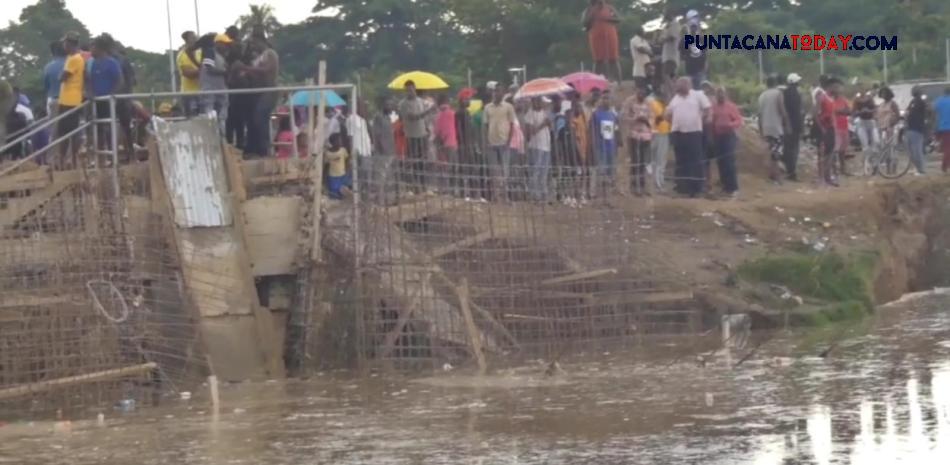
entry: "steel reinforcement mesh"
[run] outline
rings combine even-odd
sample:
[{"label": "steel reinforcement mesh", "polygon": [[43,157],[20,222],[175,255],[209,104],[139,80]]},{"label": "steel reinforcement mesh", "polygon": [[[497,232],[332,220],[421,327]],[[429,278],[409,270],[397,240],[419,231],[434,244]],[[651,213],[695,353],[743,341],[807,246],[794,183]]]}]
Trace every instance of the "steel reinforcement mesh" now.
[{"label": "steel reinforcement mesh", "polygon": [[[663,258],[652,251],[649,239],[663,226],[656,221],[650,202],[632,199],[637,193],[628,162],[619,163],[615,172],[599,172],[595,167],[555,166],[545,173],[523,155],[515,155],[507,169],[497,165],[470,165],[391,159],[383,157],[360,158],[355,192],[328,203],[322,235],[333,285],[328,299],[335,315],[324,333],[353,335],[347,344],[366,360],[393,366],[423,367],[471,361],[479,350],[490,358],[509,359],[516,354],[550,356],[611,341],[633,341],[648,335],[695,333],[703,325],[689,286],[656,264]],[[649,190],[657,191],[655,177],[642,167]],[[663,231],[675,239],[677,231]]]},{"label": "steel reinforcement mesh", "polygon": [[[73,419],[120,406],[151,404],[190,388],[207,375],[207,368],[196,324],[184,293],[174,250],[169,248],[162,218],[149,212],[147,200],[130,198],[122,202],[107,201],[97,185],[78,182],[53,197],[30,205],[30,213],[8,218],[0,237],[0,415],[3,419],[60,416]],[[7,211],[42,194],[43,190],[5,195],[3,207]]]}]

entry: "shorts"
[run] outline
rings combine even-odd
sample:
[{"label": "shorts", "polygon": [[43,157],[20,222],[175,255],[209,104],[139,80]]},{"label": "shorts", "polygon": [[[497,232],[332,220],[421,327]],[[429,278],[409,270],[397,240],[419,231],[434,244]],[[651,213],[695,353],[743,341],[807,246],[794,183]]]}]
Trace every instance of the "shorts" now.
[{"label": "shorts", "polygon": [[[57,136],[64,136],[75,130],[79,127],[80,119],[82,115],[80,111],[76,111],[59,120],[57,124]],[[77,107],[59,105],[57,114],[61,115]]]},{"label": "shorts", "polygon": [[765,139],[769,147],[770,156],[773,161],[780,161],[783,157],[783,138],[775,136],[766,136]]},{"label": "shorts", "polygon": [[328,176],[328,187],[329,197],[332,199],[338,200],[342,199],[342,189],[345,187],[351,187],[350,177],[347,173],[346,175],[336,177],[332,176]]}]

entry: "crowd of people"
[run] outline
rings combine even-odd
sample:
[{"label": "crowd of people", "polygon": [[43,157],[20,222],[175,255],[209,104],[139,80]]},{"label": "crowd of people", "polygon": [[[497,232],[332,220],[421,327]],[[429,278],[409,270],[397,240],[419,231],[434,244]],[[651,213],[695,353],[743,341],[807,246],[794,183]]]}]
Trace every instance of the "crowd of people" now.
[{"label": "crowd of people", "polygon": [[[466,198],[505,202],[519,200],[576,204],[615,193],[643,196],[666,191],[671,180],[674,193],[686,197],[736,198],[740,189],[737,168],[738,131],[747,121],[724,87],[709,81],[706,51],[682,45],[684,34],[700,32],[701,18],[695,10],[665,15],[665,25],[650,36],[640,28],[630,40],[633,88],[623,85],[616,11],[608,0],[592,0],[582,16],[597,71],[616,74],[616,80],[599,87],[520,99],[517,86],[507,87],[495,81],[457,92],[421,90],[410,80],[401,95],[384,95],[377,100],[372,117],[366,102],[351,102],[332,108],[323,127],[310,138],[305,132],[307,112],[291,106],[278,108],[280,58],[261,31],[252,31],[245,40],[236,27],[200,36],[187,30],[175,61],[182,98],[173,105],[162,105],[158,113],[188,117],[215,112],[223,136],[250,158],[274,156],[280,158],[324,152],[329,196],[342,199],[352,187],[354,164],[373,198],[389,203],[396,195],[440,192]],[[932,127],[943,141],[945,171],[950,169],[950,92],[929,106],[918,90],[907,108],[899,108],[886,85],[860,89],[851,101],[844,96],[841,79],[823,75],[811,92],[811,112],[799,88],[803,77],[794,72],[783,77],[769,75],[753,116],[768,150],[769,179],[776,183],[799,181],[800,142],[811,137],[818,149],[818,183],[835,187],[847,171],[852,131],[857,133],[865,153],[902,136],[919,175],[927,170],[922,146]],[[91,98],[130,93],[135,85],[135,70],[120,45],[105,33],[82,47],[78,35],[70,33],[51,45],[52,59],[42,73],[48,102],[42,112],[61,116],[55,136],[76,135],[82,118],[92,117],[75,109]],[[0,104],[7,105],[4,128],[15,133],[34,119],[24,95],[0,85]],[[117,100],[116,109],[122,143],[130,153],[139,137],[132,132],[132,120],[147,121],[150,113],[135,101]],[[629,160],[629,186],[618,186],[617,166],[620,153]],[[108,124],[100,124],[95,135],[102,150],[112,142]],[[94,106],[99,119],[111,115],[111,102],[99,100]],[[61,144],[59,156],[63,161],[74,155],[76,144]],[[260,89],[260,92],[223,94],[227,89]],[[40,131],[36,145],[42,147],[52,135]],[[715,165],[720,193],[714,190],[711,175]],[[672,152],[672,179],[666,168]]]}]

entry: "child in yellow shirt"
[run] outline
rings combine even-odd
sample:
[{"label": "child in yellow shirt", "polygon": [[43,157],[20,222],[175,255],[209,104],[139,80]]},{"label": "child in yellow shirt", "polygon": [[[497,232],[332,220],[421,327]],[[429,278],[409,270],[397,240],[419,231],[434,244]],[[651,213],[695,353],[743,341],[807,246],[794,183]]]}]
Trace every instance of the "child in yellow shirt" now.
[{"label": "child in yellow shirt", "polygon": [[329,148],[325,154],[325,159],[329,165],[328,174],[328,184],[329,198],[339,200],[353,188],[347,170],[347,160],[349,155],[346,149],[342,146],[340,133],[334,133],[329,138]]}]

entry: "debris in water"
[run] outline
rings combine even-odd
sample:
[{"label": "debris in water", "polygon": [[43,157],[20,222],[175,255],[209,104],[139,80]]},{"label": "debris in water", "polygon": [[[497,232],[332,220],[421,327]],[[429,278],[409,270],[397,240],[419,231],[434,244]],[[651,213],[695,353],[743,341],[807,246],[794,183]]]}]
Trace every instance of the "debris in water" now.
[{"label": "debris in water", "polygon": [[775,205],[775,210],[779,213],[784,213],[785,211],[782,207],[776,206]]},{"label": "debris in water", "polygon": [[707,407],[713,407],[714,405],[714,394],[710,393],[706,392],[708,393],[705,393],[705,403]]},{"label": "debris in water", "polygon": [[116,409],[122,412],[130,412],[134,411],[136,407],[136,403],[134,399],[123,399],[116,404]]},{"label": "debris in water", "polygon": [[442,366],[442,370],[446,372],[451,371],[455,368],[451,365],[452,364],[446,363]]},{"label": "debris in water", "polygon": [[96,422],[97,426],[102,427],[106,426],[105,425],[105,418],[104,414],[100,412],[97,416],[97,420]]},{"label": "debris in water", "polygon": [[241,408],[235,408],[233,411],[234,414],[242,414],[246,413],[246,410]]},{"label": "debris in water", "polygon": [[184,401],[190,400],[192,395],[190,391],[182,391],[180,394],[181,401],[182,400],[186,400]]}]

